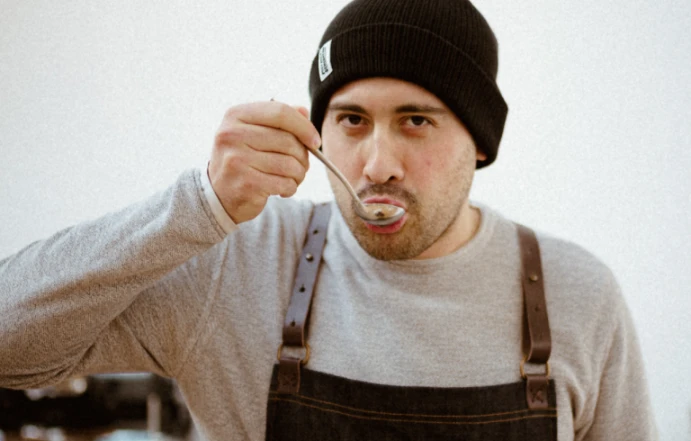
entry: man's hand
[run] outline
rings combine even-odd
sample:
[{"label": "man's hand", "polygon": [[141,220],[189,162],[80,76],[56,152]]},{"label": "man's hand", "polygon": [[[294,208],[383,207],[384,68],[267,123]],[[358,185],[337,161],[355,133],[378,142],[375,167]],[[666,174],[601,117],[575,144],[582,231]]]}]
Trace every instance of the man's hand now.
[{"label": "man's hand", "polygon": [[209,177],[213,188],[229,216],[237,224],[253,219],[261,213],[270,195],[292,196],[302,182],[309,167],[307,145],[317,148],[321,143],[318,132],[308,117],[308,110],[303,107],[294,107],[274,101],[239,105],[228,110],[217,132],[208,169]]}]

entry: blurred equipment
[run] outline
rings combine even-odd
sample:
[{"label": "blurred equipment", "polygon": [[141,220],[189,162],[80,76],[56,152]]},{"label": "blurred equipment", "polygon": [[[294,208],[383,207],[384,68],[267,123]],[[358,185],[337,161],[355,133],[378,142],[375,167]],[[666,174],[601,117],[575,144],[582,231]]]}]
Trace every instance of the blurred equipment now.
[{"label": "blurred equipment", "polygon": [[157,440],[164,441],[184,438],[191,428],[191,418],[180,392],[173,381],[151,374],[113,374],[74,378],[55,386],[40,389],[14,390],[0,388],[0,441],[30,440],[51,441],[91,440],[112,441]]},{"label": "blurred equipment", "polygon": [[143,431],[119,430],[110,434],[96,439],[96,441],[171,441],[175,439],[159,433],[154,433]]}]

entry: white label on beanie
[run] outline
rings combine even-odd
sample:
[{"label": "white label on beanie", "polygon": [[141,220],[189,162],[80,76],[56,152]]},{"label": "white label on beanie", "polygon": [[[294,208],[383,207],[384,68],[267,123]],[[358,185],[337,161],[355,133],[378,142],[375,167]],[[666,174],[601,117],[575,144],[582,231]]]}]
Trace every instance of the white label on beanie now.
[{"label": "white label on beanie", "polygon": [[319,51],[319,56],[318,65],[320,78],[322,82],[333,72],[333,68],[331,64],[331,44],[332,40],[330,40],[324,44]]}]

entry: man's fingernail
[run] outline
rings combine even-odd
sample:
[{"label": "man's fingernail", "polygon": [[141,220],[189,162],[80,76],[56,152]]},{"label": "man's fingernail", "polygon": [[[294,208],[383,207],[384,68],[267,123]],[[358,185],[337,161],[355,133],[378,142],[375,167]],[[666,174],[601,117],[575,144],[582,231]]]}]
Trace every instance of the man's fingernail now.
[{"label": "man's fingernail", "polygon": [[312,147],[315,149],[319,148],[321,145],[321,140],[319,136],[317,135],[316,134],[312,141]]}]

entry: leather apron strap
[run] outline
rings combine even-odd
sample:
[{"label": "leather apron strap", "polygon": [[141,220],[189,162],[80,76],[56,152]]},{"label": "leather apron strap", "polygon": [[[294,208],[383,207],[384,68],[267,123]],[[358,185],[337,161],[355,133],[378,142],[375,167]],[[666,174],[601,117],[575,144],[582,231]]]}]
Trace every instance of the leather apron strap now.
[{"label": "leather apron strap", "polygon": [[[283,342],[278,350],[278,393],[298,394],[300,386],[300,367],[309,360],[310,349],[306,339],[309,314],[315,286],[326,238],[326,232],[331,212],[329,203],[315,206],[301,256],[299,261],[292,295],[283,327]],[[548,361],[551,350],[551,337],[547,311],[539,246],[533,230],[516,223],[521,252],[522,266],[522,282],[524,302],[523,360],[520,365],[521,376],[526,380],[526,399],[530,409],[543,409],[548,407],[547,396],[550,370]],[[534,374],[526,374],[523,366],[526,362],[544,365],[544,373]],[[282,353],[285,346],[302,349],[306,352],[301,358]]]},{"label": "leather apron strap", "polygon": [[[528,407],[532,409],[544,409],[548,407],[547,397],[550,369],[548,361],[551,351],[551,337],[544,288],[542,269],[539,246],[534,232],[531,229],[516,223],[521,253],[522,267],[522,274],[521,278],[524,302],[523,350],[524,358],[519,366],[522,377],[526,380],[526,396]],[[544,373],[534,374],[526,374],[524,368],[526,362],[543,365]]]},{"label": "leather apron strap", "polygon": [[[329,203],[315,205],[310,222],[301,256],[298,265],[291,299],[288,308],[283,327],[283,341],[278,351],[279,370],[278,375],[278,392],[296,394],[300,389],[300,366],[309,360],[310,350],[306,338],[310,309],[319,268],[326,239],[326,233],[331,212]],[[282,353],[285,347],[299,348],[305,351],[304,357],[300,358]]]}]

